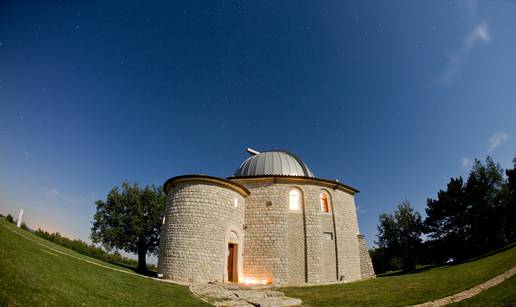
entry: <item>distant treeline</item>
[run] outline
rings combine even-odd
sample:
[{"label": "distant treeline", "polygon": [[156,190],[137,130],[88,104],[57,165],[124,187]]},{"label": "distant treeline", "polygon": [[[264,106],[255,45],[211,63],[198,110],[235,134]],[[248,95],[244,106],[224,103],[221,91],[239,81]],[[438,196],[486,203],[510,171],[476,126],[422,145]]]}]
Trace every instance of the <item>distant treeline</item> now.
[{"label": "distant treeline", "polygon": [[[5,218],[7,221],[13,224],[16,224],[16,222],[11,214],[8,214]],[[30,231],[30,230],[26,224],[25,222],[22,222],[20,226],[22,229]],[[0,215],[2,218],[3,216]]]},{"label": "distant treeline", "polygon": [[[32,233],[42,238],[57,244],[75,251],[81,254],[111,263],[136,268],[138,264],[138,260],[131,259],[123,256],[117,251],[110,253],[99,247],[92,244],[88,244],[84,241],[75,239],[75,240],[70,239],[63,236],[58,232],[50,233],[41,229],[34,231],[30,230],[24,222],[23,222],[20,227],[28,231],[32,231]],[[4,218],[9,222],[15,224],[13,217],[9,214]],[[152,270],[156,271],[156,266],[152,264],[148,267]]]},{"label": "distant treeline", "polygon": [[406,201],[399,205],[393,214],[380,214],[377,238],[378,247],[369,251],[371,256],[376,273],[402,269],[406,271],[414,270],[416,264],[437,264],[462,261],[477,257],[508,245],[516,241],[516,155],[513,161],[514,167],[505,171],[488,156],[485,165],[476,159],[466,180],[460,177],[450,179],[445,189],[438,191],[436,199],[428,198],[425,210],[426,214],[425,219]]},{"label": "distant treeline", "polygon": [[81,240],[72,240],[68,238],[64,237],[58,232],[52,233],[39,229],[33,233],[40,237],[57,244],[75,251],[81,254],[95,258],[101,260],[108,262],[121,264],[133,267],[136,267],[137,261],[123,256],[118,252],[108,253],[103,249],[92,244],[89,245],[85,242]]}]

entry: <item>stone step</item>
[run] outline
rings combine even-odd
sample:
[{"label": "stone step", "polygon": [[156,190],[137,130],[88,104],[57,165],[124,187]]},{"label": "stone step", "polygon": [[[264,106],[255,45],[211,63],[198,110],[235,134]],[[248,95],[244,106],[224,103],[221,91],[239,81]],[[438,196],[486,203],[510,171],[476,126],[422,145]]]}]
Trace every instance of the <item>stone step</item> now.
[{"label": "stone step", "polygon": [[284,296],[284,293],[279,291],[273,291],[271,290],[263,291],[243,290],[239,291],[232,291],[235,295],[241,298],[246,299],[255,299],[259,298],[276,297],[280,297]]},{"label": "stone step", "polygon": [[301,300],[296,298],[282,297],[267,297],[269,298],[256,299],[252,299],[248,300],[248,302],[257,307],[274,307],[293,306],[297,306],[303,303],[302,302]]},{"label": "stone step", "polygon": [[190,290],[195,294],[209,301],[214,301],[216,306],[245,307],[250,307],[254,306],[259,307],[271,307],[294,306],[300,305],[303,302],[299,299],[286,297],[283,292],[264,288],[260,289],[239,288],[229,289],[223,285],[210,283],[212,284],[195,284],[190,286]]}]

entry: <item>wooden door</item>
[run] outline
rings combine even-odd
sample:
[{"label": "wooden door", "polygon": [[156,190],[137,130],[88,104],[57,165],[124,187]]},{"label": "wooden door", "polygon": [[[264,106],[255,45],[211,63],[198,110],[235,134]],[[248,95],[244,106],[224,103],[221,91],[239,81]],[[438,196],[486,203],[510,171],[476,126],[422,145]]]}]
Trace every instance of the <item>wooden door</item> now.
[{"label": "wooden door", "polygon": [[228,259],[227,263],[228,277],[228,281],[231,282],[238,282],[237,265],[237,245],[235,244],[229,243],[228,246]]}]

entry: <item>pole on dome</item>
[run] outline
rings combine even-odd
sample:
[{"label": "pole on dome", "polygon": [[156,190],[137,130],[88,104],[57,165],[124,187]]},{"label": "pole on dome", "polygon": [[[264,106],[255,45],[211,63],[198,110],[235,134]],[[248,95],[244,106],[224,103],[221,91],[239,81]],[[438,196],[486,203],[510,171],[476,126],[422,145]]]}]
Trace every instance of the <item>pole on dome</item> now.
[{"label": "pole on dome", "polygon": [[256,155],[260,154],[260,152],[253,149],[249,147],[245,149],[247,150],[246,151],[252,155],[254,155],[252,156]]}]

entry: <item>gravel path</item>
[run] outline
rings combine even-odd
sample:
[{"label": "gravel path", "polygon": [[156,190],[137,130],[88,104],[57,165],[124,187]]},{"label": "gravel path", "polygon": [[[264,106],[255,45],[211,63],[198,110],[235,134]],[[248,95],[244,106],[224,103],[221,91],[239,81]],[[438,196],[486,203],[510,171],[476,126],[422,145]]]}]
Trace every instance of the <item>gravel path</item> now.
[{"label": "gravel path", "polygon": [[271,307],[294,306],[300,305],[302,303],[301,299],[286,297],[283,292],[272,290],[267,286],[246,286],[217,283],[203,283],[201,284],[193,284],[190,286],[190,290],[199,297],[208,302],[212,303],[216,306],[247,307]]},{"label": "gravel path", "polygon": [[514,267],[503,273],[487,281],[467,290],[460,292],[456,294],[439,299],[427,302],[421,304],[415,305],[417,307],[444,306],[452,303],[461,301],[472,297],[477,295],[481,292],[492,287],[497,285],[516,274],[516,265]]}]

